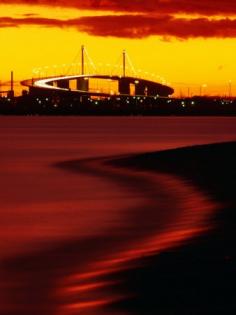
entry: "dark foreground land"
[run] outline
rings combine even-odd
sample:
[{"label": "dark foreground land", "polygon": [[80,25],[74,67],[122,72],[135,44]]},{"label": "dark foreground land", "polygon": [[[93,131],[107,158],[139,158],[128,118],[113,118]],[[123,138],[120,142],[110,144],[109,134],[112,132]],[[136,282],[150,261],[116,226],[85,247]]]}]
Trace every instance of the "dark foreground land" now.
[{"label": "dark foreground land", "polygon": [[203,97],[181,98],[166,98],[146,96],[114,96],[103,98],[84,96],[55,95],[51,94],[43,96],[32,95],[24,92],[23,95],[15,98],[5,97],[0,97],[0,115],[87,115],[95,115],[99,116],[104,115],[120,116],[125,115],[142,115],[146,116],[159,115],[194,116],[203,115],[228,116],[236,116],[236,99],[227,97],[223,98],[215,97]]},{"label": "dark foreground land", "polygon": [[119,166],[175,174],[194,184],[206,193],[213,201],[220,205],[218,212],[214,214],[208,223],[214,227],[212,230],[190,241],[184,246],[164,252],[158,255],[143,259],[141,267],[118,275],[124,279],[123,288],[131,292],[135,292],[136,297],[122,302],[116,305],[119,309],[128,311],[132,314],[145,315],[159,314],[164,315],[176,314],[180,315],[225,314],[236,314],[236,301],[235,297],[236,285],[236,196],[235,192],[236,182],[236,168],[235,164],[236,148],[236,142],[192,147],[156,153],[149,153],[127,159],[116,161]]}]

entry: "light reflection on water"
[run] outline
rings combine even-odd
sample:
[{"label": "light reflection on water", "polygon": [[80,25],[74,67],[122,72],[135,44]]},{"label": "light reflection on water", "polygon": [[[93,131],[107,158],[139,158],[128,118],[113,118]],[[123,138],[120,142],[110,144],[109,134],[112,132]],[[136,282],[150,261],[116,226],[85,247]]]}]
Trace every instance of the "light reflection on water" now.
[{"label": "light reflection on water", "polygon": [[[136,208],[136,213],[130,217],[125,237],[120,236],[119,240],[114,241],[111,248],[100,257],[98,256],[83,269],[72,274],[65,278],[58,286],[60,297],[64,298],[64,305],[59,308],[63,312],[58,314],[72,314],[83,311],[86,308],[90,314],[110,314],[104,307],[108,305],[128,297],[132,297],[132,293],[128,292],[124,295],[117,295],[113,288],[117,286],[117,282],[107,281],[107,278],[112,279],[113,274],[133,267],[139,264],[138,259],[151,255],[159,253],[172,247],[178,246],[186,240],[196,236],[212,228],[209,219],[210,214],[219,207],[189,183],[172,176],[160,174],[154,175],[148,173],[140,172],[140,179],[146,192],[146,205],[140,209],[140,207]],[[137,172],[130,172],[129,176],[137,176]],[[148,183],[149,189],[146,188]]]},{"label": "light reflection on water", "polygon": [[[112,272],[124,268],[134,259],[175,245],[207,228],[203,223],[205,216],[214,210],[215,205],[201,192],[189,183],[185,183],[178,178],[133,171],[117,170],[109,166],[104,167],[99,160],[89,164],[77,162],[90,158],[159,150],[197,144],[236,140],[236,118],[145,118],[137,117],[115,118],[79,118],[1,117],[0,132],[1,153],[0,162],[1,186],[0,194],[1,206],[1,217],[0,244],[3,280],[0,289],[4,294],[1,302],[3,314],[52,314],[55,310],[69,314],[83,308],[83,314],[91,314],[90,306],[97,315],[97,307],[122,298],[122,294],[108,294],[116,284],[112,280],[102,279]],[[54,166],[66,161],[73,161],[69,169]],[[72,291],[86,292],[80,300],[77,293],[68,294]],[[202,208],[200,215],[193,217],[194,209]],[[33,300],[29,304],[29,294]],[[86,277],[82,282],[80,277]],[[163,208],[166,213],[163,217]]]}]

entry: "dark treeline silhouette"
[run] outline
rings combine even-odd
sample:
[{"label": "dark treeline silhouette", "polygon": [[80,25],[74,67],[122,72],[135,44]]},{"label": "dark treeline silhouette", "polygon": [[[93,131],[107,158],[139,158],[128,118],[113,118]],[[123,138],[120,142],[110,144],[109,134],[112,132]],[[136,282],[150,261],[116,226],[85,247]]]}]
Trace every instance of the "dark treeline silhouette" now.
[{"label": "dark treeline silhouette", "polygon": [[177,98],[168,98],[139,96],[119,96],[117,95],[100,99],[84,95],[73,96],[64,94],[58,95],[40,95],[40,96],[29,94],[25,91],[18,97],[0,97],[0,114],[3,115],[236,115],[236,99],[232,98],[207,97]]}]

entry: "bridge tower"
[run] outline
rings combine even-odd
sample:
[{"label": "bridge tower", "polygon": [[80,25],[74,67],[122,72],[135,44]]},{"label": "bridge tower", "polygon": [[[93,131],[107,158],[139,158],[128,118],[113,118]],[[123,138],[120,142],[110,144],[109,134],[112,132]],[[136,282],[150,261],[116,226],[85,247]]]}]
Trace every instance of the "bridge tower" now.
[{"label": "bridge tower", "polygon": [[[89,80],[86,78],[82,77],[77,79],[77,88],[78,90],[87,91],[89,90]],[[81,75],[85,75],[85,47],[83,44],[81,47]]]},{"label": "bridge tower", "polygon": [[126,50],[123,50],[123,77],[127,76],[126,75]]},{"label": "bridge tower", "polygon": [[81,74],[84,75],[85,73],[84,60],[84,56],[85,48],[83,44],[81,47]]}]

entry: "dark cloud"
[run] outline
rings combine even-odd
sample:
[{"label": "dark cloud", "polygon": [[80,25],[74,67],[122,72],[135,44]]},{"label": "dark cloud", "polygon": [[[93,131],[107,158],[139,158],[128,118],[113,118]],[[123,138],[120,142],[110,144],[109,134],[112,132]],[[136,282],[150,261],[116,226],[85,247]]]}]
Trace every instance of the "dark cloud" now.
[{"label": "dark cloud", "polygon": [[72,0],[68,1],[64,0],[53,0],[55,1],[47,0],[0,0],[0,4],[5,4],[14,3],[18,4],[41,5],[57,6],[68,7],[72,7],[80,9],[103,10],[108,10],[124,12],[155,13],[162,14],[185,13],[196,13],[208,15],[222,14],[231,15],[236,14],[236,0],[206,0],[208,1],[200,0],[133,0],[129,1],[121,0]]},{"label": "dark cloud", "polygon": [[20,13],[20,16],[29,17],[35,17],[39,15],[35,13],[26,13],[22,15]]},{"label": "dark cloud", "polygon": [[160,15],[155,17],[151,17],[147,15],[123,15],[115,16],[109,15],[107,16],[88,16],[75,19],[63,20],[35,17],[14,18],[6,17],[0,18],[0,27],[15,27],[29,25],[34,25],[46,27],[53,27],[66,28],[70,27],[75,28],[79,31],[88,33],[88,34],[96,36],[109,36],[127,38],[142,38],[154,35],[160,36],[164,38],[175,37],[182,39],[201,37],[207,38],[211,37],[222,38],[236,38],[236,19],[231,19],[225,18],[216,20],[205,18],[186,19],[182,18],[175,18],[169,15]]},{"label": "dark cloud", "polygon": [[[8,3],[35,5],[42,5],[66,7],[71,7],[81,9],[112,11],[117,14],[106,16],[102,16],[82,17],[65,21],[54,19],[39,18],[32,13],[24,15],[22,19],[11,19],[10,17],[2,18],[0,22],[0,27],[14,27],[22,25],[41,25],[51,27],[72,27],[92,35],[134,38],[141,38],[153,35],[163,36],[161,38],[168,38],[174,36],[179,38],[202,37],[235,37],[235,19],[229,18],[236,14],[236,0],[209,0],[205,1],[197,0],[136,0],[129,1],[121,0],[53,0],[0,0],[0,4],[10,4]],[[198,14],[199,18],[190,19],[182,18],[177,18],[177,13]],[[213,15],[220,15],[221,19],[217,20],[212,18]],[[1,12],[2,16],[5,13]]]}]

